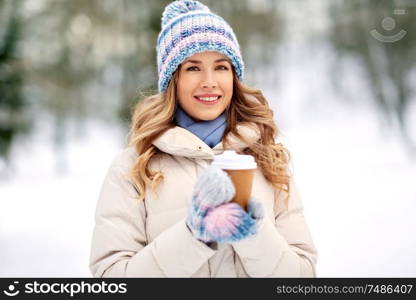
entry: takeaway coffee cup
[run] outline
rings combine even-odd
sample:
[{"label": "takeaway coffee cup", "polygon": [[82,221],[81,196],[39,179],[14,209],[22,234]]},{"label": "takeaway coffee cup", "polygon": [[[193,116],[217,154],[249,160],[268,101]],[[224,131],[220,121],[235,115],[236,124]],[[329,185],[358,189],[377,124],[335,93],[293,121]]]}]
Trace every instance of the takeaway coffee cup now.
[{"label": "takeaway coffee cup", "polygon": [[216,155],[212,164],[224,170],[230,177],[234,185],[236,193],[232,201],[233,201],[239,204],[245,209],[247,210],[247,204],[249,199],[251,195],[252,183],[255,169],[258,167],[253,156],[249,155],[241,155],[232,150],[226,150],[220,155]]}]

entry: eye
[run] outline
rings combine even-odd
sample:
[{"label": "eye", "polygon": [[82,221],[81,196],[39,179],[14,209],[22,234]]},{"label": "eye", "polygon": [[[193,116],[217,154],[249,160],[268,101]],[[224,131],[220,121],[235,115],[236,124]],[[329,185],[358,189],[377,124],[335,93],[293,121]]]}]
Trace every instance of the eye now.
[{"label": "eye", "polygon": [[217,69],[224,70],[229,70],[229,68],[228,67],[224,65],[221,65],[217,67]]},{"label": "eye", "polygon": [[195,71],[199,68],[195,66],[190,66],[192,67],[189,67],[185,70],[188,71]]}]

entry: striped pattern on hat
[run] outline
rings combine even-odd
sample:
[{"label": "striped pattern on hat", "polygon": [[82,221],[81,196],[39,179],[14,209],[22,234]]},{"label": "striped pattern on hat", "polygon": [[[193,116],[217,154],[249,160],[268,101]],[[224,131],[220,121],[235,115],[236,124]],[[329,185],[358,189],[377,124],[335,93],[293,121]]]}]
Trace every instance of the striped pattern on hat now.
[{"label": "striped pattern on hat", "polygon": [[160,93],[165,91],[173,74],[179,65],[187,58],[194,54],[206,51],[216,51],[221,53],[229,58],[239,79],[243,80],[244,66],[239,45],[236,37],[232,29],[224,19],[210,11],[208,7],[197,1],[183,0],[179,0],[169,4],[165,9],[162,16],[162,28],[159,34],[156,48],[159,80],[158,85]]}]

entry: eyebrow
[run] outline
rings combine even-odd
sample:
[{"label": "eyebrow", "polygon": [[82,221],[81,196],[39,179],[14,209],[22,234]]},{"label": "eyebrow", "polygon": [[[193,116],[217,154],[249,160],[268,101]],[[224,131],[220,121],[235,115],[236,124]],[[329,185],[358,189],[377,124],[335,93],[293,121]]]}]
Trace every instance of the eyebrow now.
[{"label": "eyebrow", "polygon": [[[187,60],[182,64],[188,63],[201,64],[202,62],[198,60]],[[224,61],[230,63],[230,61],[229,60],[225,58],[220,58],[222,59],[215,60],[215,63],[223,62]]]}]

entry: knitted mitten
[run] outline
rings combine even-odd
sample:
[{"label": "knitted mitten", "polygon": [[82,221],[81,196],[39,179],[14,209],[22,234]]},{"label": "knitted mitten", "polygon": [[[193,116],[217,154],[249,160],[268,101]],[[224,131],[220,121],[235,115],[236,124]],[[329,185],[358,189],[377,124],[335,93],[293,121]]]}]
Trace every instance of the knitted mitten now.
[{"label": "knitted mitten", "polygon": [[189,228],[196,238],[204,242],[212,242],[211,238],[207,235],[205,225],[204,218],[206,217],[208,210],[230,201],[235,196],[235,189],[233,183],[227,174],[216,166],[211,166],[204,170],[198,178],[193,190],[192,198],[186,222]]},{"label": "knitted mitten", "polygon": [[220,243],[227,243],[236,242],[253,235],[256,234],[259,224],[264,215],[262,203],[255,201],[252,197],[248,204],[248,213],[237,203],[229,203],[223,204],[215,208],[209,210],[205,219],[206,233],[210,240],[216,241]]},{"label": "knitted mitten", "polygon": [[259,220],[263,218],[264,216],[264,211],[262,203],[252,197],[249,201],[247,207],[248,213],[250,216],[251,217],[257,220]]}]

